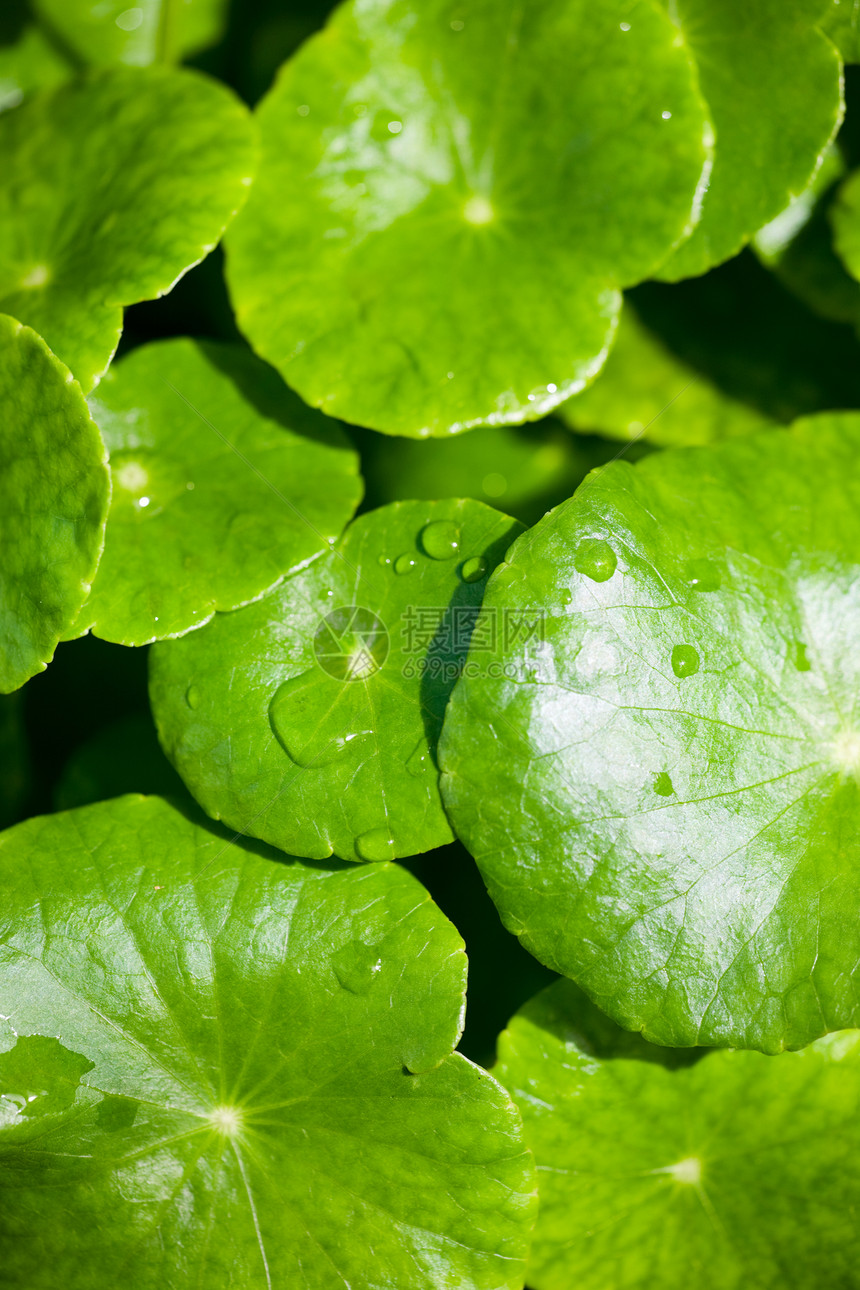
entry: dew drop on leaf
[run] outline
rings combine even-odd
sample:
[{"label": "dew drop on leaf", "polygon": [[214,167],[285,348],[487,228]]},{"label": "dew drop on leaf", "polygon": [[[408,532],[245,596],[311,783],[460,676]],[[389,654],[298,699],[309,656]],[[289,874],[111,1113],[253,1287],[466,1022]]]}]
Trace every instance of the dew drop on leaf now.
[{"label": "dew drop on leaf", "polygon": [[382,970],[382,957],[377,946],[367,945],[358,940],[353,940],[334,955],[332,961],[333,970],[341,986],[354,994],[366,994]]},{"label": "dew drop on leaf", "polygon": [[397,557],[394,563],[394,570],[396,574],[401,575],[410,573],[415,567],[417,563],[416,559],[411,555],[404,553]]},{"label": "dew drop on leaf", "polygon": [[679,678],[685,678],[693,675],[699,670],[700,658],[698,651],[692,646],[688,644],[678,644],[672,649],[671,663],[674,674]]},{"label": "dew drop on leaf", "polygon": [[488,565],[486,560],[480,556],[468,558],[463,564],[460,571],[463,581],[467,583],[474,583],[485,577],[488,571]]},{"label": "dew drop on leaf", "polygon": [[423,739],[411,753],[406,764],[409,774],[416,778],[420,778],[429,771],[433,764],[431,754],[426,743]]},{"label": "dew drop on leaf", "polygon": [[574,557],[574,566],[579,573],[596,582],[605,582],[613,576],[617,567],[617,556],[608,543],[601,539],[588,539],[579,544]]},{"label": "dew drop on leaf", "polygon": [[454,558],[459,553],[460,530],[458,525],[451,521],[443,520],[430,522],[421,531],[421,547],[430,558],[437,560],[446,560]]},{"label": "dew drop on leaf", "polygon": [[657,773],[654,777],[653,789],[656,794],[663,797],[668,797],[674,795],[674,787],[670,775],[666,771]]},{"label": "dew drop on leaf", "polygon": [[379,862],[395,859],[395,843],[387,828],[379,827],[368,831],[358,837],[355,843],[356,851],[360,858],[366,861]]},{"label": "dew drop on leaf", "polygon": [[185,696],[186,702],[191,709],[197,709],[200,702],[200,693],[198,687],[192,685],[187,688]]},{"label": "dew drop on leaf", "polygon": [[802,642],[795,642],[794,660],[797,671],[808,671],[812,668],[807,655],[806,644]]},{"label": "dew drop on leaf", "polygon": [[281,746],[296,765],[304,769],[318,768],[336,761],[353,746],[357,747],[368,733],[364,730],[351,730],[343,725],[328,686],[321,684],[319,671],[312,669],[281,683],[269,704],[269,720],[272,730]]}]

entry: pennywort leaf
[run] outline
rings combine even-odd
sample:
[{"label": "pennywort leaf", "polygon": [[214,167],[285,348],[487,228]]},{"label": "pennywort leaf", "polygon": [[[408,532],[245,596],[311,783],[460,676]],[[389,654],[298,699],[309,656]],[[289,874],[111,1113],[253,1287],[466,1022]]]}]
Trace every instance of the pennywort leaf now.
[{"label": "pennywort leaf", "polygon": [[702,92],[712,116],[717,140],[713,167],[700,219],[690,239],[677,249],[662,267],[659,275],[670,282],[703,272],[738,252],[756,231],[807,187],[842,119],[841,60],[831,41],[816,27],[825,6],[821,0],[663,0],[674,16],[697,65]]},{"label": "pennywort leaf", "polygon": [[338,425],[302,404],[271,369],[238,346],[178,339],[139,347],[109,371],[89,403],[109,451],[113,489],[103,557],[91,595],[74,628],[77,635],[89,628],[104,638],[131,645],[180,634],[207,621],[216,610],[230,610],[259,596],[286,574],[326,551],[352,515],[362,493],[356,457]]},{"label": "pennywort leaf", "polygon": [[[529,4],[481,0],[455,12],[446,0],[376,0],[340,6],[324,32],[309,40],[285,67],[258,111],[262,142],[261,169],[249,203],[228,241],[228,278],[240,328],[307,401],[357,424],[408,436],[446,435],[483,423],[518,423],[541,415],[587,382],[601,366],[620,303],[619,288],[645,278],[689,230],[707,152],[705,115],[688,58],[669,19],[648,0],[542,0]],[[282,290],[269,289],[275,273]]]},{"label": "pennywort leaf", "polygon": [[107,367],[122,330],[122,306],[167,292],[179,276],[211,250],[247,193],[254,167],[253,126],[242,104],[224,87],[195,72],[152,68],[105,71],[39,96],[0,116],[0,165],[6,178],[0,198],[0,307],[39,331],[88,393]]},{"label": "pennywort leaf", "polygon": [[860,610],[858,547],[860,416],[848,413],[814,417],[794,427],[716,446],[657,454],[632,467],[621,461],[591,475],[574,496],[519,539],[488,585],[481,618],[519,616],[536,624],[531,636],[496,652],[496,669],[468,669],[452,696],[440,745],[444,800],[457,832],[476,857],[504,921],[539,959],[572,978],[616,1021],[664,1045],[730,1045],[774,1052],[858,1023],[860,1003],[854,984],[860,940],[850,911],[857,907],[860,810],[860,739],[855,621]]},{"label": "pennywort leaf", "polygon": [[857,0],[829,0],[821,25],[822,29],[836,45],[845,63],[860,63],[860,8],[857,4]]},{"label": "pennywort leaf", "polygon": [[629,302],[624,308],[613,348],[599,376],[588,389],[559,407],[557,415],[573,429],[629,440],[644,440],[663,446],[692,446],[758,430],[774,423],[754,408],[726,395],[704,375],[678,357],[641,323]]},{"label": "pennywort leaf", "polygon": [[516,1015],[501,1038],[495,1073],[519,1105],[540,1178],[540,1209],[527,1277],[534,1290],[654,1285],[679,1290],[694,1282],[706,1290],[736,1290],[753,1285],[764,1290],[815,1290],[822,1285],[850,1285],[854,1281],[858,1249],[854,1214],[860,1189],[856,1108],[860,1087],[860,1034],[849,1030],[775,1059],[751,1052],[711,1052],[696,1062],[619,1030],[568,982],[558,982],[537,996]]},{"label": "pennywort leaf", "polygon": [[148,1290],[181,1283],[338,1290],[345,1284],[422,1290],[446,1282],[478,1290],[520,1286],[533,1208],[533,1175],[515,1108],[493,1078],[450,1051],[459,1034],[466,963],[458,935],[412,876],[395,866],[331,869],[281,863],[196,824],[158,798],[128,797],[25,823],[0,836],[0,1177],[0,1241],[6,1285],[32,1290],[92,1286],[95,1267],[104,1283]]},{"label": "pennywort leaf", "polygon": [[11,317],[0,314],[0,550],[0,694],[15,690],[46,666],[88,594],[103,545],[110,488],[105,449],[81,391],[68,370],[32,330]]},{"label": "pennywort leaf", "polygon": [[87,66],[122,64],[142,66],[161,61],[173,61],[200,51],[218,40],[226,22],[227,0],[140,0],[132,7],[123,0],[103,0],[96,5],[90,0],[32,0],[35,12]]},{"label": "pennywort leaf", "polygon": [[219,614],[198,633],[156,646],[152,654],[150,694],[162,744],[195,798],[209,814],[246,833],[303,856],[373,861],[412,855],[453,840],[439,795],[435,748],[447,700],[463,662],[488,574],[521,530],[519,523],[474,500],[395,503],[356,519],[329,554],[279,585],[268,597],[231,614]]}]

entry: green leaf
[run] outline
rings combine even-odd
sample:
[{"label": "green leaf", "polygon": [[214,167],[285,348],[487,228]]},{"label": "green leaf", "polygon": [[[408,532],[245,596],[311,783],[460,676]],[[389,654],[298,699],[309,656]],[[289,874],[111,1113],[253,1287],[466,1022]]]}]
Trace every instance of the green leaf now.
[{"label": "green leaf", "polygon": [[0,693],[15,690],[46,666],[88,594],[103,545],[111,486],[104,447],[80,389],[67,369],[31,329],[8,317],[0,314],[0,551]]},{"label": "green leaf", "polygon": [[459,936],[412,877],[395,866],[337,869],[283,864],[189,821],[158,798],[126,798],[22,824],[0,838],[0,1008],[13,1032],[0,1046],[0,1247],[5,1285],[30,1290],[124,1285],[133,1290],[198,1285],[340,1290],[345,1285],[416,1290],[443,1284],[486,1290],[520,1286],[533,1209],[533,1172],[516,1111],[493,1078],[450,1051],[460,1031],[466,964]]},{"label": "green leaf", "polygon": [[717,446],[656,454],[632,468],[621,461],[589,476],[577,494],[520,539],[488,585],[482,618],[520,616],[543,629],[495,653],[495,677],[486,664],[457,683],[439,747],[444,799],[455,829],[476,858],[505,923],[539,959],[573,979],[619,1023],[663,1044],[752,1047],[774,1052],[860,1022],[855,970],[860,960],[860,932],[852,912],[860,900],[860,659],[858,655],[860,516],[860,413],[813,417],[795,427]]},{"label": "green leaf", "polygon": [[109,371],[89,403],[110,454],[113,494],[102,561],[89,599],[75,625],[76,636],[90,628],[104,638],[130,646],[180,634],[205,623],[218,610],[230,610],[259,597],[287,574],[328,550],[354,512],[362,494],[357,459],[339,426],[302,404],[270,368],[239,347],[179,338],[140,347]]},{"label": "green leaf", "polygon": [[504,426],[481,426],[466,435],[428,441],[383,437],[372,431],[358,437],[368,497],[375,504],[413,498],[432,499],[448,495],[474,498],[500,507],[527,525],[535,522],[550,508],[570,495],[590,470],[617,454],[617,445],[598,439],[575,439],[551,417],[540,423],[514,427]]},{"label": "green leaf", "polygon": [[706,155],[706,119],[687,57],[669,20],[646,0],[533,0],[478,0],[457,10],[446,0],[368,0],[339,7],[325,31],[307,42],[285,68],[258,110],[262,142],[261,169],[248,205],[228,240],[228,278],[240,328],[308,402],[351,421],[393,434],[421,437],[537,418],[583,386],[601,366],[620,303],[619,288],[648,276],[689,229]]},{"label": "green leaf", "polygon": [[738,252],[751,236],[807,187],[842,119],[841,61],[832,43],[815,27],[824,7],[822,0],[662,0],[674,15],[698,67],[701,87],[711,113],[717,140],[713,169],[699,222],[690,239],[676,251],[661,268],[659,276],[669,281],[700,274]]},{"label": "green leaf", "polygon": [[69,79],[74,71],[72,64],[61,54],[38,27],[30,25],[25,27],[13,44],[0,43],[0,111],[17,106],[25,96],[35,90],[59,84]]},{"label": "green leaf", "polygon": [[826,15],[821,23],[821,28],[835,44],[846,63],[860,63],[860,5],[857,0],[830,0]]},{"label": "green leaf", "polygon": [[463,661],[488,574],[522,526],[477,501],[399,502],[356,519],[330,554],[284,582],[267,598],[215,620],[181,640],[161,643],[151,653],[151,698],[162,745],[195,798],[209,814],[239,830],[299,855],[373,861],[413,855],[453,839],[439,794],[435,747],[447,700]]},{"label": "green leaf", "polygon": [[629,440],[643,439],[662,446],[694,446],[762,429],[774,423],[755,409],[724,394],[704,376],[675,355],[640,322],[630,304],[626,304],[611,354],[597,379],[586,391],[562,405],[556,414],[573,429]]},{"label": "green leaf", "polygon": [[538,1168],[541,1202],[527,1278],[534,1290],[604,1290],[608,1286],[714,1290],[818,1290],[822,1286],[854,1286],[859,1249],[855,1217],[860,1191],[856,1106],[860,1097],[860,1035],[850,1030],[773,1059],[750,1052],[713,1052],[694,1062],[620,1031],[585,1000],[570,982],[560,982],[543,991],[515,1016],[500,1040],[500,1060],[494,1072],[518,1102]]},{"label": "green leaf", "polygon": [[227,0],[140,0],[132,7],[122,0],[32,0],[36,14],[85,64],[100,66],[120,63],[135,66],[144,66],[157,61],[172,61],[200,51],[215,43],[220,37],[226,22]]},{"label": "green leaf", "polygon": [[0,117],[0,166],[7,178],[0,196],[0,307],[39,331],[88,392],[106,369],[121,333],[123,305],[164,294],[186,270],[210,251],[246,195],[254,162],[252,122],[244,108],[227,88],[193,71],[154,69],[105,71],[31,100]]}]

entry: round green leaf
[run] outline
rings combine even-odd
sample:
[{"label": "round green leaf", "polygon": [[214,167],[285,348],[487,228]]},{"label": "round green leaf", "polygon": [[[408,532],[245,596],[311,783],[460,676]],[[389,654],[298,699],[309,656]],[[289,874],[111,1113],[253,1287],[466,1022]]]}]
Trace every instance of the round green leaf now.
[{"label": "round green leaf", "polygon": [[533,1175],[516,1110],[494,1079],[451,1051],[460,1029],[466,966],[460,938],[413,877],[394,866],[341,870],[282,864],[193,823],[158,798],[128,797],[19,825],[0,837],[0,1073],[0,1247],[5,1285],[28,1290],[122,1285],[137,1290],[197,1285],[339,1290],[346,1284],[424,1290],[442,1284],[485,1290],[521,1286],[533,1206]]},{"label": "round green leaf", "polygon": [[830,0],[824,19],[821,23],[822,29],[836,45],[845,63],[860,63],[860,6],[856,0]]},{"label": "round green leaf", "polygon": [[0,549],[0,693],[15,690],[44,668],[87,597],[103,545],[110,490],[105,448],[80,389],[67,369],[35,333],[12,318],[0,314]]},{"label": "round green leaf", "polygon": [[131,646],[181,634],[206,622],[217,610],[230,610],[262,595],[286,574],[329,550],[361,499],[357,457],[339,426],[302,404],[273,371],[242,348],[182,338],[142,346],[109,370],[89,404],[110,454],[113,494],[102,561],[89,599],[74,627],[78,636],[89,628],[104,638]]},{"label": "round green leaf", "polygon": [[586,391],[563,404],[556,414],[573,429],[630,440],[644,439],[662,446],[693,446],[764,428],[774,423],[752,407],[726,395],[699,372],[679,358],[639,321],[630,304],[625,305],[612,351],[598,378]]},{"label": "round green leaf", "polygon": [[538,417],[584,385],[601,366],[620,302],[618,288],[647,277],[690,227],[706,154],[706,120],[687,55],[668,19],[647,0],[535,0],[530,4],[478,0],[458,10],[444,0],[367,0],[338,8],[326,31],[308,41],[286,67],[258,110],[262,144],[261,169],[250,200],[229,239],[228,277],[240,328],[308,402],[357,424],[408,436],[446,435],[483,423],[514,423]]},{"label": "round green leaf", "polygon": [[717,140],[712,172],[699,221],[691,237],[663,265],[658,276],[670,281],[697,275],[737,253],[753,234],[807,187],[842,119],[841,61],[833,43],[816,28],[824,7],[822,0],[662,0],[675,17],[698,67],[701,89],[711,113]]},{"label": "round green leaf", "polygon": [[541,993],[516,1015],[501,1038],[496,1074],[518,1103],[538,1168],[540,1207],[527,1277],[532,1290],[604,1290],[608,1287],[720,1290],[819,1290],[823,1286],[855,1287],[860,1246],[855,1217],[860,1197],[857,1107],[860,1096],[860,1035],[852,1030],[819,1041],[804,1051],[771,1058],[752,1052],[714,1052],[693,1063],[619,1030],[566,982],[559,982]]},{"label": "round green leaf", "polygon": [[860,1022],[856,969],[860,960],[860,746],[858,624],[860,620],[860,414],[836,414],[719,446],[659,453],[632,468],[621,461],[589,476],[576,495],[520,538],[487,587],[483,615],[542,615],[542,636],[496,652],[497,669],[469,669],[452,696],[440,746],[444,800],[456,831],[476,857],[505,923],[539,959],[578,982],[619,1023],[665,1045],[730,1045],[777,1051]]},{"label": "round green leaf", "polygon": [[412,855],[449,842],[453,837],[440,797],[434,752],[448,696],[463,662],[488,574],[522,526],[475,500],[395,503],[355,520],[331,553],[284,582],[263,600],[215,619],[200,631],[155,647],[151,657],[151,698],[162,745],[191,792],[209,814],[237,829],[299,855],[373,861]]},{"label": "round green leaf", "polygon": [[177,59],[201,51],[218,40],[226,22],[227,0],[139,0],[133,7],[121,0],[32,0],[35,12],[75,55],[86,64],[99,66],[119,63],[136,66]]},{"label": "round green leaf", "polygon": [[247,111],[227,88],[195,72],[153,68],[102,72],[33,99],[0,117],[0,167],[6,177],[0,197],[0,306],[41,333],[88,393],[107,367],[122,329],[122,306],[165,293],[183,273],[211,250],[247,193],[254,162],[253,131]]}]

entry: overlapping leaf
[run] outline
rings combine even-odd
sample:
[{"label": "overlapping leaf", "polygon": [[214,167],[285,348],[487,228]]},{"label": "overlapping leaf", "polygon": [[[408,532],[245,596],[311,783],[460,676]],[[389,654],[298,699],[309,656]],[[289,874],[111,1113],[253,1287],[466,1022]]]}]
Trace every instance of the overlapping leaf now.
[{"label": "overlapping leaf", "polygon": [[5,178],[0,198],[0,307],[39,331],[88,393],[107,367],[121,333],[123,305],[164,294],[188,268],[209,252],[246,196],[254,165],[253,127],[245,109],[227,88],[191,71],[152,69],[105,71],[39,96],[0,116],[0,164]]},{"label": "overlapping leaf", "polygon": [[662,0],[677,21],[698,68],[701,89],[712,115],[717,141],[713,168],[699,221],[690,239],[676,250],[661,269],[660,276],[671,281],[701,273],[739,251],[754,233],[806,188],[835,133],[842,116],[841,63],[835,47],[816,25],[827,6],[822,0],[670,0]]},{"label": "overlapping leaf", "polygon": [[228,276],[240,326],[254,345],[308,401],[357,424],[409,436],[445,435],[482,423],[517,423],[540,415],[585,384],[602,362],[620,303],[619,288],[648,276],[690,227],[706,154],[706,119],[687,54],[670,22],[649,0],[539,0],[528,5],[482,0],[459,10],[440,0],[377,0],[341,6],[324,32],[310,40],[287,65],[259,109],[263,158],[253,193],[229,240]]},{"label": "overlapping leaf", "polygon": [[163,747],[197,800],[210,814],[235,828],[300,855],[374,861],[416,854],[453,839],[440,799],[434,750],[448,697],[464,659],[487,576],[522,526],[478,501],[398,502],[357,519],[329,554],[282,583],[268,597],[231,614],[220,614],[199,632],[154,647],[150,694]]},{"label": "overlapping leaf", "polygon": [[157,798],[130,797],[28,822],[0,836],[0,1247],[5,1285],[25,1290],[124,1285],[134,1290],[193,1284],[333,1290],[346,1284],[421,1290],[447,1282],[473,1290],[521,1287],[532,1212],[533,1173],[516,1111],[495,1080],[451,1051],[460,1031],[466,965],[459,936],[411,876],[393,866],[340,870],[279,863],[195,824]]},{"label": "overlapping leaf", "polygon": [[226,21],[227,0],[140,0],[131,7],[123,0],[102,0],[95,4],[90,0],[33,0],[35,12],[56,36],[88,66],[120,64],[144,66],[157,61],[170,61],[195,53],[216,41],[222,32]]},{"label": "overlapping leaf", "polygon": [[87,597],[104,542],[105,521],[109,503],[110,483],[104,447],[79,386],[38,335],[12,318],[0,315],[0,600],[0,693],[15,690],[44,668]]},{"label": "overlapping leaf", "polygon": [[113,494],[102,561],[90,596],[75,626],[77,635],[91,627],[98,636],[133,646],[181,633],[205,623],[216,610],[229,610],[260,596],[284,576],[328,549],[353,513],[362,493],[356,458],[339,426],[303,405],[270,368],[239,347],[177,339],[141,347],[111,369],[90,402],[110,455]]},{"label": "overlapping leaf", "polygon": [[776,431],[719,446],[658,454],[633,467],[620,462],[590,476],[577,494],[520,539],[488,585],[482,614],[530,616],[542,630],[496,654],[497,668],[463,676],[451,698],[440,746],[444,800],[457,833],[474,853],[505,922],[544,963],[574,978],[616,1021],[666,1045],[731,1045],[777,1051],[860,1021],[857,989],[860,832],[860,662],[854,641],[860,616],[860,414],[812,417],[790,432]]},{"label": "overlapping leaf", "polygon": [[749,1052],[714,1052],[692,1062],[689,1055],[658,1048],[622,1031],[586,1001],[570,982],[560,982],[541,993],[516,1015],[500,1039],[497,1075],[519,1105],[540,1179],[540,1211],[527,1277],[534,1290],[603,1290],[607,1287],[658,1285],[666,1290],[683,1290],[693,1282],[704,1290],[738,1290],[753,1285],[764,1290],[817,1290],[821,1285],[853,1286],[860,1247],[854,1217],[860,1197],[856,1106],[860,1097],[860,1034],[851,1030],[819,1041],[801,1053],[771,1058]]},{"label": "overlapping leaf", "polygon": [[676,356],[639,321],[632,307],[626,304],[611,354],[597,379],[587,390],[571,399],[558,410],[559,417],[574,429],[629,440],[644,440],[663,446],[693,446],[765,428],[773,423],[754,408],[724,394],[701,373]]}]

